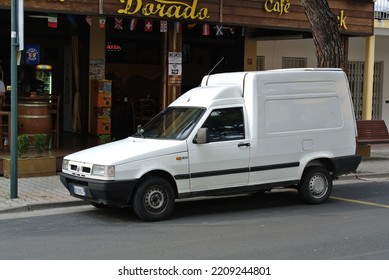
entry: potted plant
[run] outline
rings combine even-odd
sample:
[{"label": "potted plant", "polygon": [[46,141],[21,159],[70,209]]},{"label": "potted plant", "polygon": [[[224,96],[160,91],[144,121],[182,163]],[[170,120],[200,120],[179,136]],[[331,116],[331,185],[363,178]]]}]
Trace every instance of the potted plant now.
[{"label": "potted plant", "polygon": [[18,148],[18,158],[22,158],[21,157],[28,152],[30,144],[29,141],[29,136],[26,134],[21,134],[23,135],[19,135],[17,140]]},{"label": "potted plant", "polygon": [[110,142],[115,141],[115,138],[112,138],[110,134],[103,134],[99,136],[100,142],[100,144],[105,144]]},{"label": "potted plant", "polygon": [[35,148],[36,152],[41,156],[44,151],[48,150],[47,137],[47,135],[45,134],[34,134],[33,137],[33,145]]},{"label": "potted plant", "polygon": [[[47,135],[45,134],[35,134],[31,136],[26,134],[18,135],[17,143],[18,145],[18,177],[25,177],[46,176],[55,175],[56,171],[56,158],[50,155],[42,152],[48,150]],[[5,156],[3,160],[3,177],[9,178],[11,174],[10,165],[10,161],[11,161],[9,156]],[[36,152],[30,152],[31,148]]]}]

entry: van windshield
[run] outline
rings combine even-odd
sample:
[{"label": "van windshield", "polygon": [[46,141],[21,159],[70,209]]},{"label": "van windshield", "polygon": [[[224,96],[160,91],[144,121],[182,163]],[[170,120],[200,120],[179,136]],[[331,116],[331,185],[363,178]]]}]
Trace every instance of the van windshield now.
[{"label": "van windshield", "polygon": [[158,139],[166,139],[183,140],[187,138],[205,111],[205,108],[187,107],[168,107],[156,116],[143,127],[138,127],[138,132],[133,135],[133,137],[149,138]]}]

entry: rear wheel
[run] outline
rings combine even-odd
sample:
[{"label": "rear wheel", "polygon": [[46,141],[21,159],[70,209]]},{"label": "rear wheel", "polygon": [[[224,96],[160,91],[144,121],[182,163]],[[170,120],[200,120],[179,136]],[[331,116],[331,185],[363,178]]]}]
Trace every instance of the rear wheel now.
[{"label": "rear wheel", "polygon": [[147,221],[155,221],[162,220],[166,218],[170,215],[173,210],[175,201],[175,197],[174,193],[173,188],[169,182],[163,178],[155,177],[146,178],[139,186],[134,196],[133,201],[133,209],[136,215],[140,218]]},{"label": "rear wheel", "polygon": [[332,180],[331,176],[328,171],[328,170],[323,167],[311,167],[304,172],[303,177],[299,185],[298,190],[300,195],[305,202],[312,204],[320,204],[325,202],[331,194],[332,190]]}]

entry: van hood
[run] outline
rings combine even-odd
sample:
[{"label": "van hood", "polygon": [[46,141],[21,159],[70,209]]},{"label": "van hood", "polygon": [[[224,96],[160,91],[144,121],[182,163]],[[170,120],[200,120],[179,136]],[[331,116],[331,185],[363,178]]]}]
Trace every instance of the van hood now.
[{"label": "van hood", "polygon": [[136,161],[139,160],[144,160],[153,157],[153,158],[169,154],[173,154],[187,151],[186,140],[179,141],[175,140],[161,140],[137,138],[133,137],[129,137],[125,139],[86,149],[66,156],[65,159],[79,162],[106,165],[118,165],[123,163]]}]

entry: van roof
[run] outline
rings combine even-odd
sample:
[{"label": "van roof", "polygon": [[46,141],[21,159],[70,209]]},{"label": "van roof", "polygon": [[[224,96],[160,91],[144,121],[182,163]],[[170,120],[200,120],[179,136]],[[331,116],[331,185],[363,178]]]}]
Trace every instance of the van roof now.
[{"label": "van roof", "polygon": [[286,68],[284,69],[277,69],[262,71],[256,71],[259,72],[290,72],[307,71],[344,71],[340,68]]},{"label": "van roof", "polygon": [[[195,106],[207,108],[206,107],[224,104],[238,104],[243,102],[243,96],[245,84],[245,80],[250,79],[253,81],[258,76],[278,75],[277,73],[283,75],[288,72],[293,73],[290,78],[293,79],[297,76],[302,77],[298,73],[308,72],[312,73],[316,73],[312,79],[320,79],[322,75],[318,75],[319,72],[327,72],[326,76],[328,76],[329,72],[335,73],[338,75],[344,72],[339,68],[291,68],[287,69],[281,69],[261,71],[231,72],[204,76],[200,86],[190,90],[173,102],[170,106]],[[282,78],[285,80],[286,76]]]},{"label": "van roof", "polygon": [[229,83],[229,84],[201,87],[197,87],[190,90],[173,102],[170,106],[191,106],[208,108],[210,106],[222,105],[231,104],[239,104],[244,102],[242,96],[243,94],[241,88],[238,84],[233,84]]},{"label": "van roof", "polygon": [[285,69],[278,69],[259,71],[231,72],[225,73],[221,73],[210,75],[204,76],[201,83],[201,86],[221,85],[226,84],[230,84],[232,83],[240,85],[243,91],[244,79],[248,76],[266,75],[274,73],[296,73],[294,74],[305,72],[305,73],[310,72],[335,72],[339,73],[344,71],[339,68],[287,68]]}]

